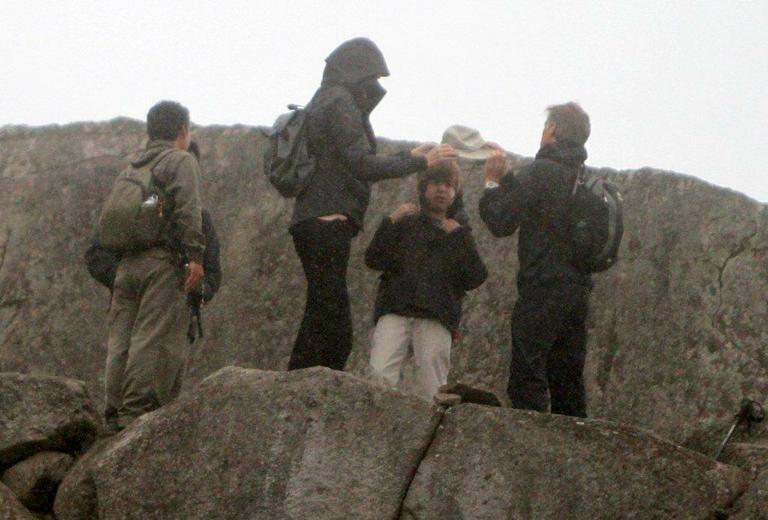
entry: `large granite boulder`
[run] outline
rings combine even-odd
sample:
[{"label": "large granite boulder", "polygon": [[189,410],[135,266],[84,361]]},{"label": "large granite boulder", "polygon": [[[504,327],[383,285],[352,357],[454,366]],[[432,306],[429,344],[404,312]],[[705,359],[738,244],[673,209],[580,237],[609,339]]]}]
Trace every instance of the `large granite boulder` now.
[{"label": "large granite boulder", "polygon": [[11,373],[0,373],[0,470],[40,451],[53,450],[74,453],[87,448],[95,439],[100,429],[100,418],[89,398],[84,384],[80,381],[56,377],[27,375]]},{"label": "large granite boulder", "polygon": [[[96,490],[99,520],[122,519],[289,519],[394,518],[440,418],[439,410],[418,399],[372,385],[350,374],[319,368],[290,372],[271,372],[228,367],[207,378],[189,396],[141,418],[101,448],[85,470],[89,477],[80,480],[80,485]],[[65,485],[59,492],[88,496],[88,491]],[[67,515],[63,503],[69,501],[63,496],[57,498],[56,512],[63,511],[67,520],[79,517]],[[80,511],[89,511],[80,503]]]},{"label": "large granite boulder", "polygon": [[408,492],[401,517],[405,520],[426,518],[535,519],[692,518],[713,518],[716,512],[725,510],[744,490],[747,482],[746,475],[736,468],[717,463],[697,453],[679,447],[636,429],[608,422],[473,405],[460,405],[447,412]]},{"label": "large granite boulder", "polygon": [[0,520],[35,520],[31,513],[20,503],[11,490],[1,483],[0,484]]},{"label": "large granite boulder", "polygon": [[[623,172],[598,170],[621,188],[625,201],[625,236],[618,266],[595,278],[587,371],[591,415],[634,424],[692,446],[721,438],[742,397],[768,395],[768,359],[763,350],[768,338],[768,317],[764,296],[768,291],[768,213],[765,206],[744,196],[688,177],[652,169]],[[95,396],[102,393],[107,291],[90,279],[81,262],[90,229],[117,173],[145,142],[143,124],[121,118],[115,121],[40,128],[7,127],[0,130],[0,323],[0,369],[55,374],[85,380]],[[260,156],[266,141],[258,129],[236,126],[193,129],[202,149],[203,197],[212,214],[222,241],[224,283],[214,302],[205,309],[206,338],[193,351],[188,382],[193,383],[230,364],[272,370],[285,369],[304,304],[304,278],[287,229],[293,201],[279,197],[261,172]],[[464,198],[478,246],[491,274],[486,284],[466,297],[461,339],[452,350],[452,379],[504,393],[509,362],[509,314],[515,298],[516,239],[494,239],[478,220],[477,205],[482,189],[479,167],[464,170]],[[401,202],[414,199],[415,182],[412,178],[375,184],[365,231],[355,240],[348,272],[356,341],[347,369],[360,375],[365,371],[377,274],[364,267],[362,254],[381,217]],[[408,144],[380,141],[381,154],[397,151]],[[511,166],[520,167],[526,160],[513,156]]]}]

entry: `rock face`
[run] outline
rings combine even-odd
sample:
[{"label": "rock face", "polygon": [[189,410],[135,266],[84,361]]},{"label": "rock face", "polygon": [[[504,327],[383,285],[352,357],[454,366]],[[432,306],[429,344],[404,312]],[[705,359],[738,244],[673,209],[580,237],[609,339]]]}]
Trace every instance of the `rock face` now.
[{"label": "rock face", "polygon": [[728,517],[730,520],[764,520],[768,519],[768,471],[764,471],[758,475],[747,491],[738,503],[733,515]]},{"label": "rock face", "polygon": [[6,486],[0,483],[0,520],[34,520],[34,517],[21,504],[15,496]]},{"label": "rock face", "polygon": [[[189,397],[140,419],[103,448],[84,469],[89,478],[81,479],[80,486],[92,486],[98,499],[98,519],[274,519],[394,518],[409,484],[441,415],[426,403],[390,390],[378,388],[352,375],[320,368],[285,373],[225,368],[205,380]],[[76,486],[63,485],[61,493],[89,494]],[[76,516],[59,516],[60,500],[73,503],[64,496],[57,498],[56,517],[73,520]]]},{"label": "rock face", "polygon": [[56,377],[24,375],[11,373],[0,373],[0,468],[9,466],[35,453],[46,450],[77,452],[88,447],[94,440],[100,428],[100,419],[87,394],[83,382]]},{"label": "rock face", "polygon": [[53,505],[57,488],[73,464],[73,458],[67,454],[58,452],[40,452],[18,463],[7,470],[2,477],[2,481],[16,496],[24,506],[35,511],[49,511]]},{"label": "rock face", "polygon": [[77,460],[59,486],[53,506],[53,510],[56,520],[81,520],[98,518],[98,499],[90,471],[95,459],[113,442],[114,438],[103,438],[94,443],[90,450]]},{"label": "rock face", "polygon": [[[625,198],[625,235],[618,266],[595,278],[587,369],[590,415],[641,426],[681,443],[705,434],[719,437],[744,396],[760,399],[768,393],[768,358],[763,349],[768,340],[768,313],[764,296],[768,291],[768,213],[765,206],[740,195],[687,177],[651,169],[622,172],[599,170],[619,186]],[[85,380],[95,397],[102,395],[107,291],[89,279],[81,260],[93,222],[115,176],[145,141],[142,124],[122,119],[106,123],[40,128],[8,127],[0,130],[0,346],[0,370],[56,374]],[[202,149],[203,199],[210,209],[222,241],[224,284],[215,301],[205,309],[206,338],[193,352],[189,381],[193,383],[230,364],[272,370],[285,369],[304,304],[304,279],[287,228],[293,201],[280,198],[261,173],[260,154],[265,141],[258,129],[243,127],[212,127],[194,129]],[[509,362],[509,316],[515,297],[516,239],[494,239],[478,220],[477,203],[481,193],[481,171],[477,168],[464,171],[464,196],[477,244],[490,272],[488,281],[464,300],[463,338],[453,349],[451,378],[504,393]],[[360,375],[365,371],[377,274],[364,267],[362,254],[382,216],[401,202],[414,199],[415,181],[384,181],[375,186],[365,230],[354,242],[349,272],[356,343],[347,369]],[[381,142],[382,154],[402,148],[404,143]],[[525,161],[513,157],[513,168]]]},{"label": "rock face", "polygon": [[638,430],[606,422],[463,404],[447,412],[408,493],[403,509],[403,519],[437,518],[512,519],[707,518],[731,504],[746,487],[746,475],[738,469],[723,465]]}]

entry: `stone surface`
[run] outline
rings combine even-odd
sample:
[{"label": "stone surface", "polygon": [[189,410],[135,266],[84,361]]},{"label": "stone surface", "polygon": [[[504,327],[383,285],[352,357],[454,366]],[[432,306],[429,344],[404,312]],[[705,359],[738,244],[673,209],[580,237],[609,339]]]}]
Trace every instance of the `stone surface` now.
[{"label": "stone surface", "polygon": [[[430,440],[441,414],[426,402],[372,385],[350,374],[319,368],[290,372],[270,372],[227,367],[206,379],[188,397],[143,417],[103,446],[100,452],[85,465],[84,491],[62,486],[60,493],[87,495],[95,488],[99,519],[289,519],[375,519],[395,517],[412,476]],[[59,519],[89,518],[58,514],[66,509],[57,496],[56,513]]]},{"label": "stone surface", "polygon": [[91,473],[91,468],[95,460],[112,442],[116,441],[117,437],[106,437],[98,440],[83,456],[78,459],[62,481],[58,489],[53,506],[53,512],[57,520],[89,520],[98,518],[98,505],[95,485]]},{"label": "stone surface", "polygon": [[27,510],[24,507],[15,496],[4,484],[0,483],[0,520],[35,520],[34,516]]},{"label": "stone surface", "polygon": [[0,470],[40,451],[51,450],[74,453],[88,447],[94,440],[100,428],[100,419],[89,397],[84,384],[80,381],[57,377],[26,375],[10,373],[0,373]]},{"label": "stone surface", "polygon": [[[625,202],[625,234],[618,266],[595,278],[587,371],[590,415],[642,426],[680,443],[715,431],[729,421],[743,396],[759,399],[768,394],[768,314],[764,295],[768,292],[768,213],[765,206],[739,194],[685,176],[648,168],[635,171],[599,170],[622,189]],[[0,370],[53,373],[85,380],[94,395],[101,395],[103,384],[105,322],[109,293],[90,279],[81,261],[90,229],[117,173],[145,142],[140,122],[121,120],[40,128],[6,127],[0,130],[0,339]],[[293,201],[280,198],[261,172],[260,153],[265,141],[258,129],[236,126],[197,128],[193,131],[202,148],[203,199],[211,211],[222,241],[224,284],[215,301],[205,309],[206,339],[194,346],[189,381],[193,383],[229,364],[274,370],[285,370],[304,304],[304,279],[287,229]],[[509,316],[515,297],[516,239],[495,239],[480,223],[477,210],[482,174],[478,167],[464,171],[464,197],[478,247],[490,271],[488,282],[465,298],[461,340],[452,348],[452,381],[462,381],[504,394],[509,363]],[[375,185],[365,231],[354,240],[349,272],[356,342],[347,369],[362,375],[366,367],[377,274],[365,268],[362,255],[381,217],[401,202],[414,199],[415,181],[411,179],[384,181]],[[381,153],[393,152],[405,144],[381,141]],[[519,167],[525,160],[513,156],[512,167]]]},{"label": "stone surface", "polygon": [[584,420],[569,417],[474,405],[461,405],[448,410],[408,492],[401,517],[406,520],[430,518],[515,519],[552,519],[707,518],[731,504],[746,487],[746,475],[736,468],[717,463],[695,452],[681,448],[642,431],[604,421]]},{"label": "stone surface", "polygon": [[57,488],[73,464],[73,459],[70,455],[59,452],[40,452],[10,467],[2,476],[2,481],[16,496],[24,506],[31,510],[44,512],[50,510],[53,504]]},{"label": "stone surface", "polygon": [[728,520],[768,520],[768,471],[762,471],[751,484],[748,490],[736,505]]}]

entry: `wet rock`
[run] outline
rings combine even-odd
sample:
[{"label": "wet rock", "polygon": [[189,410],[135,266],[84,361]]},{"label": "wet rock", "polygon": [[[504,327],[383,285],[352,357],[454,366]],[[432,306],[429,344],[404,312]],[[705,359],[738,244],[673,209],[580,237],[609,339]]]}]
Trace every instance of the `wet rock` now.
[{"label": "wet rock", "polygon": [[2,476],[2,482],[13,492],[23,505],[32,510],[42,512],[49,511],[53,504],[57,488],[73,464],[73,458],[69,455],[58,452],[40,452],[10,467]]},{"label": "wet rock", "polygon": [[[375,386],[352,375],[323,368],[278,373],[227,367],[206,379],[186,397],[169,406],[142,417],[108,443],[85,467],[85,496],[91,484],[97,495],[99,519],[200,519],[223,518],[281,519],[332,518],[380,519],[394,517],[439,418],[438,410],[426,402]],[[65,509],[57,497],[56,512]],[[63,519],[87,518],[64,515]]]},{"label": "wet rock", "polygon": [[406,496],[402,518],[408,520],[427,518],[517,519],[672,518],[707,518],[731,504],[746,487],[746,476],[740,469],[724,465],[636,429],[604,421],[583,420],[562,416],[474,405],[462,405],[448,410]]},{"label": "wet rock", "polygon": [[100,427],[100,418],[86,391],[85,385],[79,381],[57,377],[28,375],[12,373],[0,373],[0,468],[9,466],[40,451],[52,450],[73,453],[86,449],[95,439]]}]

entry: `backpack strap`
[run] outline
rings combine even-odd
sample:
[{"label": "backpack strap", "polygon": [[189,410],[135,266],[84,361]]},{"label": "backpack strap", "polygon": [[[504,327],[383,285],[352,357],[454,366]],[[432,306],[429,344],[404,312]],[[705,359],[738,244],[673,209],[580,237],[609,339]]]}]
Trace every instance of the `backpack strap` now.
[{"label": "backpack strap", "polygon": [[586,183],[586,173],[585,168],[586,170],[585,164],[582,165],[576,176],[571,194],[572,197],[574,197],[579,185]]}]

